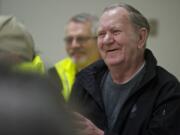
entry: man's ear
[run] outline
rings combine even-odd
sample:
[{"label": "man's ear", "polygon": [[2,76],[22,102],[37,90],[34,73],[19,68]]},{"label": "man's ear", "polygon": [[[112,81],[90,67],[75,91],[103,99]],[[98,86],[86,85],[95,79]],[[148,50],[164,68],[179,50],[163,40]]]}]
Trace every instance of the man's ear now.
[{"label": "man's ear", "polygon": [[148,32],[146,28],[140,28],[138,31],[139,35],[138,48],[144,48],[145,46],[146,40],[147,42]]}]

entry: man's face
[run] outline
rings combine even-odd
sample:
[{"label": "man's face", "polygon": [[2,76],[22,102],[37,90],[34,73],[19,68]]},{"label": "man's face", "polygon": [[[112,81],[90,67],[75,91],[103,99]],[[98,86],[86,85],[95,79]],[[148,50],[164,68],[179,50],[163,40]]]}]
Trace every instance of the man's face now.
[{"label": "man's face", "polygon": [[117,8],[104,12],[100,19],[100,21],[98,31],[98,46],[101,56],[104,60],[105,62],[108,66],[119,65],[123,64],[130,65],[136,62],[138,55],[139,57],[139,51],[141,47],[142,50],[142,46],[140,46],[139,41],[139,37],[138,33],[134,28],[132,25],[128,16],[128,12],[125,9],[121,8]]},{"label": "man's face", "polygon": [[77,66],[77,67],[81,69],[90,64],[99,58],[99,55],[97,47],[97,41],[95,37],[93,37],[91,30],[91,24],[87,22],[88,23],[71,22],[67,25],[66,30],[66,35],[65,40],[66,46],[66,50],[69,55],[74,61]]}]

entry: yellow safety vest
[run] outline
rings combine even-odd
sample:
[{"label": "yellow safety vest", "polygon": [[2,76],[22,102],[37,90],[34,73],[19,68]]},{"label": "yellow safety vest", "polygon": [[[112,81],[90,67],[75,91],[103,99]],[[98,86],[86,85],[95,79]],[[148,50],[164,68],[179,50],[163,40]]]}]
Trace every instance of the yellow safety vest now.
[{"label": "yellow safety vest", "polygon": [[63,86],[62,94],[64,97],[65,101],[68,101],[72,88],[73,85],[75,80],[75,76],[77,72],[76,67],[72,59],[68,57],[69,58],[66,58],[62,60],[55,64],[55,68],[58,74],[61,79],[60,79]]},{"label": "yellow safety vest", "polygon": [[19,71],[26,72],[34,72],[42,74],[46,73],[45,72],[45,66],[42,60],[39,55],[36,55],[32,61],[30,62],[24,62],[19,64],[14,67],[14,69],[21,70]]}]

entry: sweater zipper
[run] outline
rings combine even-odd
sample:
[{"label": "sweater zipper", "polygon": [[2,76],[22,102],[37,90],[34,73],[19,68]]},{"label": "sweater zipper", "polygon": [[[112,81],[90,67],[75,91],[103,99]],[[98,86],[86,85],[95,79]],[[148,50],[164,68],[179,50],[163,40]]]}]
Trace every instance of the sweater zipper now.
[{"label": "sweater zipper", "polygon": [[163,109],[162,114],[164,117],[166,114],[166,112],[167,104],[165,104]]}]

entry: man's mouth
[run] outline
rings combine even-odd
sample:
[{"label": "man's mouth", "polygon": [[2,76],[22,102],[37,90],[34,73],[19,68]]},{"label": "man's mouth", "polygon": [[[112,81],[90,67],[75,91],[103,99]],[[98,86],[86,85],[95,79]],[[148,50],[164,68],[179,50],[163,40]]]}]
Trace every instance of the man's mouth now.
[{"label": "man's mouth", "polygon": [[110,49],[106,51],[109,52],[113,52],[119,49]]},{"label": "man's mouth", "polygon": [[75,52],[71,54],[71,57],[75,58],[73,59],[78,59],[83,56],[83,53],[79,52]]}]

